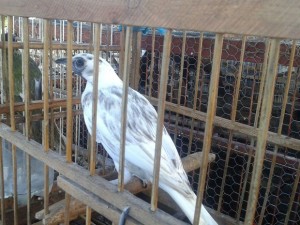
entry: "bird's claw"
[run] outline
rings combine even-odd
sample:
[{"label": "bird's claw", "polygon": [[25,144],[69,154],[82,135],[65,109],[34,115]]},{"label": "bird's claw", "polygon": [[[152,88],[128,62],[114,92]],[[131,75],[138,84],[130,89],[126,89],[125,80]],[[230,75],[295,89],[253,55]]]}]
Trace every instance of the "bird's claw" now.
[{"label": "bird's claw", "polygon": [[148,182],[147,180],[141,179],[142,186],[143,188],[147,188]]}]

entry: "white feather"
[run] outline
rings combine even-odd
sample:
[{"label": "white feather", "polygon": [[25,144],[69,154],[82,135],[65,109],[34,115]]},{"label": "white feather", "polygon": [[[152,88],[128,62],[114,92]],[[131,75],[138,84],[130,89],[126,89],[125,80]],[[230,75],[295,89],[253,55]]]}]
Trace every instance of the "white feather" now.
[{"label": "white feather", "polygon": [[[143,180],[153,181],[153,170],[157,120],[157,113],[154,108],[145,97],[129,87],[128,102],[125,159],[125,166],[126,174],[134,175]],[[121,126],[121,112],[122,90],[123,84],[109,63],[100,58],[99,67],[99,75],[98,92],[99,98],[97,112],[97,133],[96,137],[98,144],[100,141],[113,160],[118,171],[119,159],[120,136]],[[159,186],[171,196],[183,211],[191,222],[193,221],[196,196],[191,188],[186,174],[176,148],[171,138],[164,127],[162,143],[160,177]],[[80,57],[86,61],[82,69],[81,74],[87,81],[86,87],[82,95],[82,104],[84,117],[86,125],[90,133],[92,128],[92,117],[93,67],[93,56],[89,54],[79,54],[73,57],[73,62]],[[202,205],[200,225],[205,225],[218,225]]]}]

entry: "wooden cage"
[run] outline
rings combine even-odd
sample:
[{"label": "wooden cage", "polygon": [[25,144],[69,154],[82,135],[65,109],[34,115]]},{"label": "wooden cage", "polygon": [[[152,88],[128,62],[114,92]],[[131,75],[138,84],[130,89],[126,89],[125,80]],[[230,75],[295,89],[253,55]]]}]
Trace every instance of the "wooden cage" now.
[{"label": "wooden cage", "polygon": [[[299,13],[300,4],[299,0],[231,1],[214,0],[192,1],[90,0],[83,1],[73,0],[42,1],[34,0],[0,0],[1,29],[0,54],[0,174],[1,224],[68,224],[75,220],[80,224],[117,224],[124,209],[129,205],[130,211],[125,224],[187,224],[188,220],[180,214],[180,210],[170,198],[158,188],[159,161],[163,126],[169,131],[179,153],[193,189],[198,196],[194,224],[199,224],[201,202],[219,224],[276,224],[295,225],[300,223],[300,21]],[[124,186],[124,138],[120,145],[121,169],[118,186],[107,181],[117,177],[112,160],[101,145],[96,142],[95,124],[90,136],[84,123],[80,101],[80,96],[86,85],[83,79],[73,76],[71,58],[75,54],[85,52],[94,53],[96,66],[100,55],[107,60],[124,82],[124,93],[128,93],[128,85],[143,94],[158,111],[158,119],[154,175],[153,184],[142,185],[139,179],[134,178]],[[126,124],[126,108],[127,94],[123,94],[122,123]],[[67,56],[68,62],[66,67],[55,64],[55,60]],[[97,119],[94,107],[93,120]],[[125,138],[125,128],[122,133]]]}]

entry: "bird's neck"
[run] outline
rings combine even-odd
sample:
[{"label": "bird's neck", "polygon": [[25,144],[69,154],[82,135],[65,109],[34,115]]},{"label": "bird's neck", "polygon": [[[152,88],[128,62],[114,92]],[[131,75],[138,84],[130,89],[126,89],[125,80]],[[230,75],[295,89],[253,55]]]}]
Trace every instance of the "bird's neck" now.
[{"label": "bird's neck", "polygon": [[[100,76],[99,75],[98,82],[98,90],[99,90],[116,86],[122,87],[123,86],[123,82],[121,81],[119,77],[110,77],[109,79],[105,78],[103,78]],[[91,82],[87,81],[86,87],[85,90],[88,91],[92,91],[93,89],[93,82]]]}]

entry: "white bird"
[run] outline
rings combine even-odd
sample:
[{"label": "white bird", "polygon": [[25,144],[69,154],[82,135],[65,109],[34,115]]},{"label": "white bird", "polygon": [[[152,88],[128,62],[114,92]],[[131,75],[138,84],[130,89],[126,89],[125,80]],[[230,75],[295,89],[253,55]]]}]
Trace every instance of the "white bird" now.
[{"label": "white bird", "polygon": [[[153,170],[155,149],[157,118],[157,112],[147,99],[142,95],[129,87],[128,95],[127,118],[125,153],[125,159],[124,182],[128,182],[132,176],[136,176],[142,180],[152,182],[153,178]],[[119,153],[121,134],[121,110],[123,83],[111,66],[106,60],[99,58],[98,90],[97,121],[96,141],[102,144],[113,160],[117,171],[119,168]],[[193,222],[196,200],[196,196],[191,187],[176,148],[170,136],[164,127],[163,132],[161,155],[161,164],[159,180],[159,187],[168,193],[174,200],[182,210],[191,222]],[[92,127],[92,110],[93,78],[94,74],[93,70],[94,58],[93,54],[82,53],[75,55],[72,59],[72,65],[74,73],[86,79],[87,83],[81,98],[84,118],[89,133],[91,133]],[[202,204],[200,220],[200,225],[218,225]],[[56,63],[62,64],[66,64],[67,60],[64,58],[56,60]]]}]

